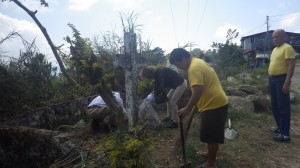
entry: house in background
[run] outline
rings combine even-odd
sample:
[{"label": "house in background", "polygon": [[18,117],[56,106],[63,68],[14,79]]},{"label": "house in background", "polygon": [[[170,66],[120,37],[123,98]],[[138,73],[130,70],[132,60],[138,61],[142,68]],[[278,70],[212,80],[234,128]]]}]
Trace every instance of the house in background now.
[{"label": "house in background", "polygon": [[[275,46],[272,39],[272,34],[275,30],[271,30],[269,31],[263,32],[242,37],[240,41],[241,41],[241,46],[243,50],[244,54],[244,55],[247,59],[248,56],[252,57],[247,60],[252,60],[253,63],[253,57],[255,54],[255,66],[258,66],[269,63],[269,58],[272,51]],[[293,47],[297,53],[300,53],[300,33],[286,32],[286,42],[293,46]]]}]

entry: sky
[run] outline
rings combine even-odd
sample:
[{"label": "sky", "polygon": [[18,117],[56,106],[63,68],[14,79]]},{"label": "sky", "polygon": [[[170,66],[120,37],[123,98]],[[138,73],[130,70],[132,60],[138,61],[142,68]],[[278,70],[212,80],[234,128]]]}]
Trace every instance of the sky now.
[{"label": "sky", "polygon": [[[239,35],[233,42],[239,45],[241,37],[266,31],[267,29],[267,15],[268,17],[269,30],[274,30],[280,28],[284,29],[289,32],[300,33],[300,0],[253,0],[249,1],[239,0],[46,0],[50,6],[46,8],[39,5],[40,0],[20,0],[26,7],[33,11],[38,10],[36,16],[41,23],[46,29],[53,43],[57,46],[64,44],[68,47],[63,38],[67,36],[72,36],[72,30],[67,24],[72,23],[80,33],[82,37],[93,39],[95,35],[100,35],[108,31],[113,32],[123,37],[123,29],[120,15],[127,16],[133,12],[138,15],[135,25],[142,25],[140,28],[143,41],[150,41],[153,48],[158,47],[162,48],[166,54],[171,52],[175,48],[183,46],[188,43],[193,43],[193,47],[203,50],[211,49],[212,42],[225,43],[228,29],[237,29]],[[18,31],[29,43],[35,39],[41,52],[47,55],[49,61],[55,61],[54,57],[46,40],[42,33],[31,17],[22,9],[12,2],[0,2],[0,40],[4,38],[11,31]],[[5,55],[16,55],[23,47],[22,41],[18,38],[15,38],[0,44],[0,51],[5,51]]]}]

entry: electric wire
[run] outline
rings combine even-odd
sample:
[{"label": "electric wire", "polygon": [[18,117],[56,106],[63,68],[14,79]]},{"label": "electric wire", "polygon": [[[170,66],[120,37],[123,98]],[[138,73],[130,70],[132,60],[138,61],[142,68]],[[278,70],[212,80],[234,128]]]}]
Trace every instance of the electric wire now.
[{"label": "electric wire", "polygon": [[173,24],[174,34],[177,42],[178,44],[177,32],[176,32],[174,18],[173,13],[172,0],[170,0],[170,5],[172,20]]},{"label": "electric wire", "polygon": [[276,20],[270,21],[273,22],[277,22],[283,20],[288,19],[299,16],[300,14],[300,13],[296,14],[295,14],[291,16],[283,18]]},{"label": "electric wire", "polygon": [[197,38],[198,34],[200,27],[200,26],[202,22],[205,11],[207,6],[208,0],[206,0],[204,8],[202,12],[201,18],[198,26],[196,30],[196,31],[194,42]]},{"label": "electric wire", "polygon": [[186,18],[187,22],[186,20],[186,26],[185,37],[187,37],[187,31],[188,25],[189,11],[189,0],[186,2],[188,3],[187,6],[187,20]]},{"label": "electric wire", "polygon": [[299,13],[300,11],[294,11],[296,12],[292,12],[284,14],[277,15],[269,16],[271,17],[275,17],[287,15],[295,13]]},{"label": "electric wire", "polygon": [[266,24],[267,23],[263,23],[262,25],[255,27],[257,28],[252,29],[243,35],[244,36],[246,36],[253,31],[259,28],[260,28]]}]

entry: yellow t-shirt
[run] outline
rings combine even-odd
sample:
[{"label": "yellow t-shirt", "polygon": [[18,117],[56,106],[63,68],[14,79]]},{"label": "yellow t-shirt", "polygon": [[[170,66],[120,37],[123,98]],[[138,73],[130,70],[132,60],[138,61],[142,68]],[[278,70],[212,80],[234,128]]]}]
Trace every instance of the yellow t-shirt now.
[{"label": "yellow t-shirt", "polygon": [[270,59],[270,62],[268,70],[268,74],[271,75],[277,75],[286,74],[287,72],[287,66],[286,59],[292,58],[293,60],[295,57],[295,52],[293,48],[289,44],[285,43],[280,46],[273,49]]},{"label": "yellow t-shirt", "polygon": [[204,91],[196,105],[201,113],[202,112],[206,110],[208,110],[215,109],[223,106],[227,104],[228,103],[228,99],[224,91],[223,90],[219,80],[216,73],[213,68],[204,61],[200,59],[196,58],[192,58],[190,65],[188,69],[188,78],[190,86],[191,87],[195,85],[201,85],[204,87]]}]

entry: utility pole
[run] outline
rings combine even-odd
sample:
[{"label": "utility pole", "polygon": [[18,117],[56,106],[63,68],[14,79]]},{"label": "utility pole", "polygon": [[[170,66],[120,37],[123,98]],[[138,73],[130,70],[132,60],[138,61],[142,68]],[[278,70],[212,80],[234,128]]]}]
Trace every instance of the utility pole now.
[{"label": "utility pole", "polygon": [[267,30],[265,34],[265,39],[264,54],[264,63],[266,63],[266,58],[265,60],[266,52],[266,48],[268,45],[268,55],[269,53],[268,57],[269,59],[270,55],[270,43],[268,39],[270,38],[268,38],[269,36],[268,37],[269,32],[268,34],[269,30],[269,26],[270,28],[269,23],[269,16],[266,16],[266,20]]}]

